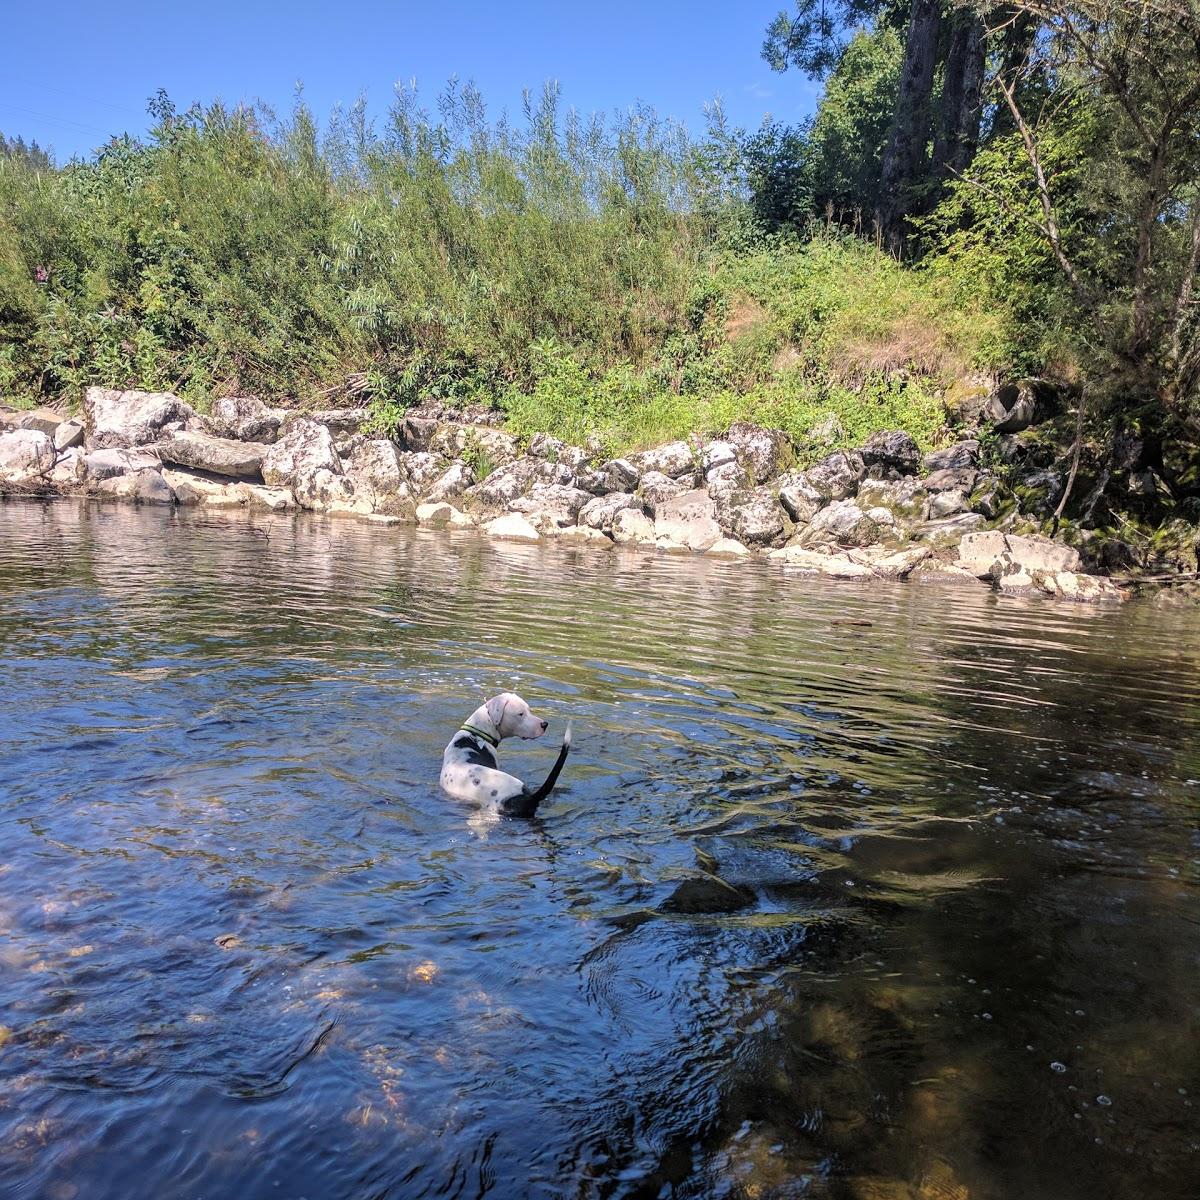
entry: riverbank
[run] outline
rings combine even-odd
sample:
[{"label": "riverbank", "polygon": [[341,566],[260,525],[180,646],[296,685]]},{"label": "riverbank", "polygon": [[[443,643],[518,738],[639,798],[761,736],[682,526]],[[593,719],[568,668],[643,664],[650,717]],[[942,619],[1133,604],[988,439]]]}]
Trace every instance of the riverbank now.
[{"label": "riverbank", "polygon": [[[50,409],[0,414],[0,496],[63,497],[221,509],[305,510],[372,521],[452,529],[477,527],[492,538],[580,543],[603,550],[622,544],[660,553],[694,553],[738,559],[764,557],[788,572],[862,581],[933,576],[1009,593],[1094,602],[1120,602],[1143,586],[1137,576],[1105,570],[1114,549],[1096,538],[1075,545],[1045,537],[1011,488],[985,460],[979,436],[966,436],[923,456],[910,436],[900,431],[876,433],[854,449],[836,450],[799,469],[794,445],[783,432],[740,422],[717,438],[676,441],[621,458],[606,458],[597,442],[578,447],[541,433],[524,442],[497,425],[494,413],[425,408],[410,410],[393,439],[370,436],[366,411],[350,408],[305,412],[272,407],[253,397],[220,397],[205,415],[172,394],[89,388],[78,418]],[[1025,394],[993,398],[993,424],[1020,423]]]}]

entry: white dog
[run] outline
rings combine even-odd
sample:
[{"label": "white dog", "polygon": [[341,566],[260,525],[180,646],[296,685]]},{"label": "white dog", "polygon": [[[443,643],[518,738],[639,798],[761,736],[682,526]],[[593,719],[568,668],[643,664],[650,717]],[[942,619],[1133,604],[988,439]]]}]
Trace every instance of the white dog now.
[{"label": "white dog", "polygon": [[498,769],[495,751],[503,738],[516,736],[525,739],[539,738],[547,729],[548,722],[532,714],[527,703],[517,694],[506,692],[492,698],[475,710],[445,748],[440,781],[442,788],[456,798],[472,801],[484,807],[493,807],[503,815],[527,817],[534,815],[539,804],[552,790],[569,753],[572,727],[568,724],[556,763],[542,786],[533,790],[521,780]]}]

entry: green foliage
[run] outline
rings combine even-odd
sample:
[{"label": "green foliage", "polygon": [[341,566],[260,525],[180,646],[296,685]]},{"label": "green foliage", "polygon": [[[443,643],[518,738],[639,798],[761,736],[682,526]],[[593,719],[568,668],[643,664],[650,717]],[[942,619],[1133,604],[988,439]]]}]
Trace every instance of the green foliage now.
[{"label": "green foliage", "polygon": [[544,430],[577,444],[593,433],[613,453],[697,433],[716,434],[736,420],[752,420],[786,429],[808,457],[857,443],[881,428],[906,428],[924,447],[935,443],[946,421],[941,389],[963,371],[998,369],[1005,344],[1002,308],[980,306],[937,275],[904,267],[875,248],[845,235],[823,234],[808,241],[779,237],[751,252],[716,255],[698,281],[687,309],[689,327],[666,341],[657,362],[638,369],[627,363],[596,372],[560,342],[536,345],[532,388],[511,387],[503,402],[512,429],[526,436]]},{"label": "green foliage", "polygon": [[829,77],[808,137],[812,201],[816,210],[833,209],[847,225],[852,214],[870,214],[879,199],[882,157],[892,120],[903,53],[901,41],[895,30],[885,26],[870,33],[859,31],[849,41]]}]

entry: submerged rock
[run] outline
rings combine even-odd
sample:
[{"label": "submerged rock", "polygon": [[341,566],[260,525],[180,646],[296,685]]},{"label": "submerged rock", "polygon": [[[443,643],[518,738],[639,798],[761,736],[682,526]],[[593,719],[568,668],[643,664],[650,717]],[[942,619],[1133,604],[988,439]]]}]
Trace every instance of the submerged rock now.
[{"label": "submerged rock", "polygon": [[750,888],[732,885],[714,875],[705,874],[683,880],[660,906],[662,911],[686,914],[706,914],[734,912],[753,904],[756,898],[755,894]]}]

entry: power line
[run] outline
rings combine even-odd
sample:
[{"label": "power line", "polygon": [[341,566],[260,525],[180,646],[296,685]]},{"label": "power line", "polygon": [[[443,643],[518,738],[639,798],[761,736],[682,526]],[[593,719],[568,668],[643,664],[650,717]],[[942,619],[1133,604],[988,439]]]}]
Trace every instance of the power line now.
[{"label": "power line", "polygon": [[69,125],[91,132],[99,134],[104,137],[110,137],[114,135],[111,129],[106,130],[70,119],[39,112],[19,105],[15,105],[5,102],[0,102],[0,108],[5,108],[12,111],[22,113],[40,120]]}]

